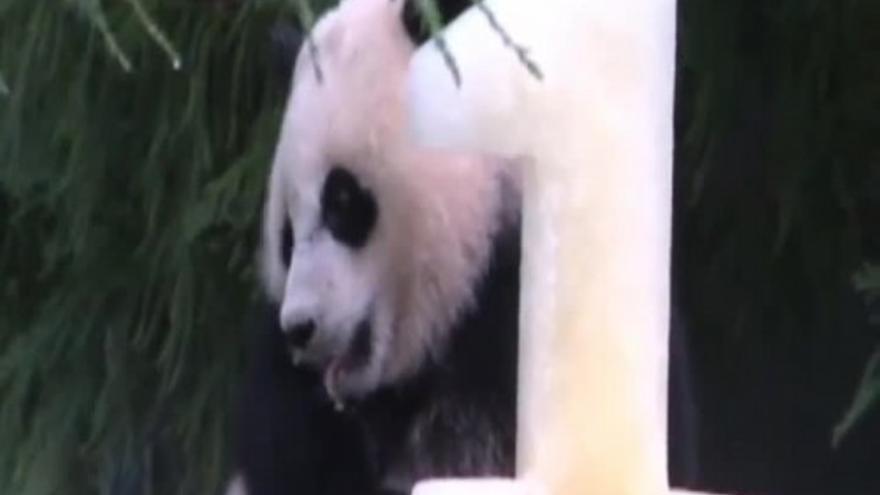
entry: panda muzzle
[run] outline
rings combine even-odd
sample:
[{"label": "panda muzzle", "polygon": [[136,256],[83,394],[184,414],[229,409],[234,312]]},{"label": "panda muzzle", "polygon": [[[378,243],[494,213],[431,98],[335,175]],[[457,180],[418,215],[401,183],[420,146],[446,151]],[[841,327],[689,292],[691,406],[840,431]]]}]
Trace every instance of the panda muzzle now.
[{"label": "panda muzzle", "polygon": [[354,336],[346,352],[331,361],[324,372],[324,384],[328,395],[333,402],[337,410],[342,410],[344,406],[344,399],[339,389],[340,382],[344,374],[355,372],[368,364],[372,353],[372,328],[369,321],[365,319],[355,329]]}]

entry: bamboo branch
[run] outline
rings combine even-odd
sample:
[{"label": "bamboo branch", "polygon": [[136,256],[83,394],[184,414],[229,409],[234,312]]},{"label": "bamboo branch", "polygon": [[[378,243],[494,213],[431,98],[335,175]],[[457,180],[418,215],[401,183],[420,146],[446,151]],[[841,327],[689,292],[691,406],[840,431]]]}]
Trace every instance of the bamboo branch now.
[{"label": "bamboo branch", "polygon": [[179,70],[181,67],[181,58],[178,52],[165,34],[159,27],[146,10],[140,0],[126,0],[134,11],[138,19],[150,36],[155,42],[167,55],[174,70]]},{"label": "bamboo branch", "polygon": [[103,11],[101,7],[100,1],[90,2],[90,5],[84,9],[89,19],[102,35],[105,45],[110,53],[115,58],[126,73],[132,72],[132,64],[129,58],[124,52],[110,29]]},{"label": "bamboo branch", "polygon": [[514,42],[512,38],[498,21],[494,13],[483,0],[474,0],[473,4],[486,18],[492,28],[501,38],[505,46],[514,51],[520,61],[533,76],[539,80],[543,80],[543,75],[536,63],[528,56],[528,48]]},{"label": "bamboo branch", "polygon": [[434,0],[415,0],[417,9],[426,21],[434,42],[442,56],[445,64],[449,68],[456,86],[461,86],[461,73],[441,33],[442,29],[442,17]]}]

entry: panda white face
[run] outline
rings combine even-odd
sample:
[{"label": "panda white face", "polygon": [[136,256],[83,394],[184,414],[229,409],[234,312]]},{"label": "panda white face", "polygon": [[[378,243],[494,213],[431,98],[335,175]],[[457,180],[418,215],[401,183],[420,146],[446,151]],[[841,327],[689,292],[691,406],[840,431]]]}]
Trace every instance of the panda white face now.
[{"label": "panda white face", "polygon": [[375,195],[345,165],[335,164],[328,167],[321,181],[307,180],[294,181],[288,199],[290,205],[284,219],[279,246],[278,256],[287,273],[280,313],[280,325],[286,336],[294,363],[298,365],[311,365],[325,370],[325,383],[332,394],[348,394],[371,387],[379,378],[381,356],[373,356],[379,349],[380,337],[390,335],[387,294],[380,293],[379,288],[388,285],[383,276],[388,268],[379,227],[381,216]]},{"label": "panda white face", "polygon": [[[320,349],[322,340],[334,340],[334,335],[341,332],[322,332],[316,342],[312,343],[315,327],[332,328],[351,327],[364,313],[373,299],[372,290],[377,284],[376,268],[364,252],[377,223],[378,211],[377,204],[372,192],[364,188],[350,171],[342,166],[334,166],[324,178],[318,203],[303,201],[292,209],[297,216],[285,220],[281,243],[282,261],[288,270],[286,292],[281,310],[281,325],[294,349],[310,347]],[[332,308],[348,308],[352,314],[346,316],[345,311],[331,311]],[[339,347],[339,342],[331,342],[331,347]],[[297,239],[293,232],[302,232]],[[309,197],[304,194],[295,197]]]},{"label": "panda white face", "polygon": [[279,321],[286,334],[295,363],[322,371],[328,391],[337,398],[362,396],[382,385],[401,381],[442,352],[455,322],[473,301],[476,283],[487,268],[492,241],[503,215],[502,185],[507,163],[494,157],[425,149],[413,143],[407,132],[404,100],[406,70],[414,49],[401,21],[402,0],[347,0],[321,18],[311,33],[318,53],[317,67],[307,44],[301,49],[294,70],[293,83],[269,179],[261,254],[262,276],[267,294],[280,307]]}]

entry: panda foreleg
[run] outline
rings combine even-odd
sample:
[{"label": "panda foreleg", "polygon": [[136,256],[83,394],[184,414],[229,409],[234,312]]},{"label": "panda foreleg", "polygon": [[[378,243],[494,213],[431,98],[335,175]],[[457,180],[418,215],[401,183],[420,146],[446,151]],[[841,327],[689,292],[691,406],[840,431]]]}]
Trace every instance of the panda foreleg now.
[{"label": "panda foreleg", "polygon": [[265,322],[253,330],[249,353],[249,363],[239,405],[236,442],[236,460],[241,480],[233,480],[226,491],[231,495],[243,492],[247,495],[334,495],[369,494],[376,482],[359,424],[350,417],[337,413],[328,399],[318,375],[292,366],[283,335],[275,323],[277,311],[270,307]]}]

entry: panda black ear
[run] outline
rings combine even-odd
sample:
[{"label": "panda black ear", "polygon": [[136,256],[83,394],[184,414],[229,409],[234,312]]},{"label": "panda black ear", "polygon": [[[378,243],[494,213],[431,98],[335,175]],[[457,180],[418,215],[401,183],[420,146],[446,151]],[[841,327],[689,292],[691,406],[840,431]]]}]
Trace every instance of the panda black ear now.
[{"label": "panda black ear", "polygon": [[[405,2],[403,9],[402,17],[405,28],[411,40],[417,45],[421,45],[430,38],[430,30],[427,23],[421,14],[417,5],[421,0],[400,0]],[[445,26],[473,4],[475,0],[435,0],[441,19],[442,26]]]},{"label": "panda black ear", "polygon": [[403,8],[402,19],[405,29],[409,37],[415,45],[420,45],[429,38],[429,30],[427,24],[423,20],[418,11],[416,4],[417,0],[404,0],[405,4]]},{"label": "panda black ear", "polygon": [[298,52],[305,38],[304,32],[296,25],[288,21],[279,21],[270,29],[270,46],[271,68],[274,75],[285,89],[288,88],[291,82],[292,74]]}]

